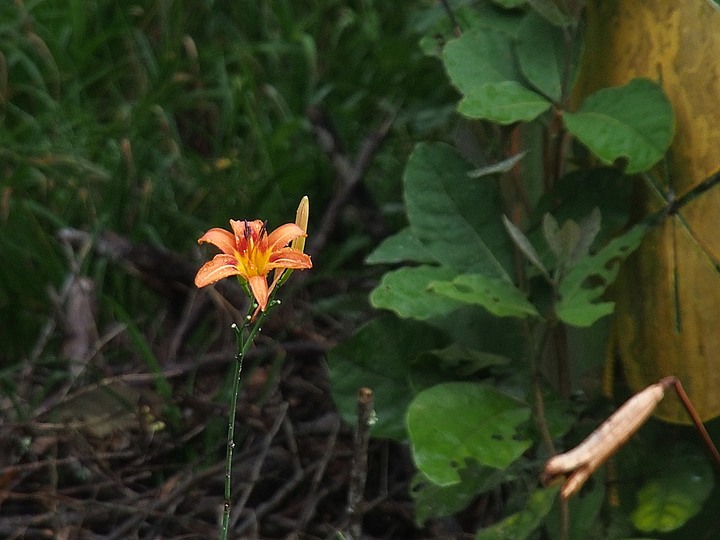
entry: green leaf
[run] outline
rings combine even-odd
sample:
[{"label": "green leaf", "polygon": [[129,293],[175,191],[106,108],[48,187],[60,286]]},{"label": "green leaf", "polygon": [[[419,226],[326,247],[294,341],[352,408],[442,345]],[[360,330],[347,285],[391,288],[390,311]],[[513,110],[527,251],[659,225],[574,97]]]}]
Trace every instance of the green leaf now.
[{"label": "green leaf", "polygon": [[550,103],[546,99],[515,81],[500,81],[487,83],[468,91],[458,105],[458,113],[473,119],[483,119],[505,125],[520,121],[528,122],[533,120],[550,108]]},{"label": "green leaf", "polygon": [[441,382],[448,382],[462,380],[466,380],[481,371],[489,368],[508,364],[509,360],[506,356],[482,351],[453,343],[446,348],[421,353],[414,362],[410,380],[413,388],[417,391],[433,386]]},{"label": "green leaf", "polygon": [[696,451],[688,452],[686,447],[681,447],[663,467],[660,477],[654,478],[645,484],[638,493],[638,504],[632,515],[633,525],[643,532],[657,531],[663,533],[678,529],[699,512],[714,486],[714,473],[707,459]]},{"label": "green leaf", "polygon": [[549,212],[560,222],[572,219],[579,222],[597,207],[602,217],[602,227],[595,241],[601,245],[618,235],[627,224],[633,183],[630,178],[624,175],[617,168],[601,167],[588,170],[575,171],[564,176],[539,201],[536,212],[540,217]]},{"label": "green leaf", "polygon": [[672,140],[674,129],[674,116],[671,105],[660,86],[648,79],[635,79],[624,86],[599,90],[586,99],[576,113],[565,112],[563,116],[567,129],[604,162],[610,164],[621,158],[627,160],[626,173],[632,174],[647,170],[662,159]]},{"label": "green leaf", "polygon": [[488,367],[507,364],[510,360],[502,355],[480,351],[470,348],[462,346],[456,343],[453,343],[445,348],[428,351],[420,355],[418,362],[427,360],[440,365],[447,369],[451,369],[457,376],[464,377],[470,376]]},{"label": "green leaf", "polygon": [[407,424],[410,435],[415,463],[430,480],[439,485],[450,485],[460,481],[459,470],[467,467],[467,462],[473,460],[482,465],[504,469],[520,457],[532,442],[518,435],[517,429],[530,418],[530,408],[506,394],[486,385],[462,382],[440,384],[419,393],[408,407]]},{"label": "green leaf", "polygon": [[525,256],[543,275],[548,276],[549,274],[536,250],[529,240],[521,230],[504,215],[503,216],[503,222],[514,243]]},{"label": "green leaf", "polygon": [[428,477],[421,473],[417,473],[411,482],[410,493],[414,500],[415,520],[419,527],[429,519],[435,517],[450,516],[464,509],[480,494],[496,487],[507,480],[507,475],[505,471],[487,467],[481,467],[476,464],[472,464],[468,468],[460,470],[461,482],[447,486],[440,486],[432,482]]},{"label": "green leaf", "polygon": [[512,266],[512,252],[509,240],[500,219],[502,206],[497,183],[489,180],[481,182],[470,180],[467,175],[471,167],[451,146],[437,143],[421,143],[416,146],[407,163],[404,177],[406,205],[411,228],[414,234],[434,258],[443,264],[461,271],[479,272],[492,276],[509,280],[508,271]]},{"label": "green leaf", "polygon": [[612,536],[608,534],[602,534],[603,524],[601,513],[606,497],[606,487],[605,470],[602,468],[593,475],[594,481],[587,484],[580,496],[573,497],[567,501],[567,514],[563,515],[559,505],[555,506],[545,521],[545,527],[548,538],[561,538],[563,528],[567,527],[567,538],[574,539],[593,539],[597,540],[611,538],[628,538],[624,536]]},{"label": "green leaf", "polygon": [[506,173],[513,169],[527,153],[525,150],[501,161],[493,164],[476,169],[468,173],[468,176],[472,178],[479,178],[496,174],[501,174]]},{"label": "green leaf", "polygon": [[[427,321],[430,324],[445,333],[451,341],[476,350],[485,351],[507,357],[514,360],[525,358],[527,353],[524,342],[526,335],[526,325],[521,319],[496,317],[480,306],[466,304],[458,310],[452,313],[452,317],[444,316],[436,317]],[[478,331],[479,327],[483,331]]]},{"label": "green leaf", "polygon": [[573,20],[570,15],[562,11],[554,1],[555,0],[527,0],[531,7],[544,18],[555,26],[563,27],[571,24]]},{"label": "green leaf", "polygon": [[422,351],[443,347],[447,343],[444,335],[425,324],[409,320],[400,320],[388,314],[366,324],[351,338],[329,352],[328,359],[332,394],[339,411],[345,420],[352,425],[356,424],[357,405],[356,396],[360,387],[369,387],[374,391],[375,405],[378,421],[372,428],[372,435],[400,440],[406,438],[405,417],[407,407],[414,394],[409,381],[412,362]]},{"label": "green leaf", "polygon": [[489,28],[475,28],[466,32],[460,37],[449,42],[446,46],[443,53],[443,59],[445,67],[452,84],[458,88],[462,94],[470,94],[485,84],[506,81],[519,81],[520,77],[515,68],[515,61],[513,47],[513,37],[507,33]]},{"label": "green leaf", "polygon": [[505,8],[508,9],[516,8],[524,5],[527,0],[493,0],[496,4]]},{"label": "green leaf", "polygon": [[601,218],[599,210],[596,208],[579,223],[569,219],[560,228],[554,217],[547,213],[543,218],[543,231],[548,245],[557,258],[559,264],[566,268],[574,266],[580,258],[587,256],[594,241],[601,228]]},{"label": "green leaf", "polygon": [[615,279],[619,270],[619,264],[639,246],[647,230],[647,226],[640,223],[626,233],[612,240],[596,254],[583,257],[575,266],[571,268],[561,281],[558,288],[560,299],[555,308],[557,316],[567,324],[584,327],[589,326],[602,317],[612,313],[615,304],[608,302],[596,303],[606,289]]},{"label": "green leaf", "polygon": [[556,103],[560,101],[562,94],[562,86],[566,61],[572,64],[574,59],[568,58],[562,30],[545,19],[535,12],[530,12],[521,25],[516,49],[518,60],[522,73],[535,88]]},{"label": "green leaf", "polygon": [[411,262],[430,263],[437,262],[414,235],[410,227],[406,227],[394,235],[384,239],[378,247],[367,257],[365,262],[369,264],[394,264],[402,262]]},{"label": "green leaf", "polygon": [[537,310],[527,299],[522,291],[509,282],[501,279],[494,278],[481,274],[462,274],[449,281],[438,281],[430,283],[430,289],[439,294],[463,303],[480,305],[496,316],[503,317],[510,316],[522,318],[529,316],[539,317]]},{"label": "green leaf", "polygon": [[559,488],[558,486],[539,490],[532,493],[525,509],[512,515],[496,524],[480,531],[475,535],[475,540],[523,540],[542,524],[545,518],[552,508]]},{"label": "green leaf", "polygon": [[449,280],[456,276],[457,272],[447,267],[422,265],[417,267],[406,267],[386,273],[379,284],[370,294],[370,302],[374,308],[391,310],[401,317],[423,320],[439,316],[444,316],[461,307],[462,303],[437,293],[430,289],[430,284],[438,280]]}]

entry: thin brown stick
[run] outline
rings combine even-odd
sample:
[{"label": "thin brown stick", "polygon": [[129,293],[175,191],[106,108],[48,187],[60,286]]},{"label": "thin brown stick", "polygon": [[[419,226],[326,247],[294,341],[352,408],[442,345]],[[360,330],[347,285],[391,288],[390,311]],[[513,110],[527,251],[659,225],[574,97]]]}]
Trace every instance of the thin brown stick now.
[{"label": "thin brown stick", "polygon": [[358,410],[358,420],[353,447],[353,462],[349,486],[347,511],[348,515],[348,536],[356,540],[362,537],[362,520],[364,512],[364,494],[367,477],[368,455],[368,448],[370,436],[370,429],[374,412],[374,395],[371,389],[364,387],[359,390],[357,398]]},{"label": "thin brown stick", "polygon": [[700,417],[686,393],[680,381],[675,377],[669,377],[672,381],[679,398],[691,418],[703,441],[719,467],[720,467],[720,453],[710,437]]}]

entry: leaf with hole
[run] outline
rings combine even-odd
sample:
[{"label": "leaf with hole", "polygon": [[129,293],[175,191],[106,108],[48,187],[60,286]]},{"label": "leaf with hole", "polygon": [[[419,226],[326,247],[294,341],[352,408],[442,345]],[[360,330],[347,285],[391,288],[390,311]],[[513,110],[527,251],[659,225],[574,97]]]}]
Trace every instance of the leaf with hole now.
[{"label": "leaf with hole", "polygon": [[586,146],[605,163],[611,164],[620,159],[627,160],[626,173],[633,174],[647,170],[661,160],[668,149],[674,135],[674,114],[670,103],[659,85],[647,79],[638,78],[631,81],[625,86],[602,89],[587,97],[575,113],[565,112],[563,118],[568,131]]},{"label": "leaf with hole", "polygon": [[461,478],[459,471],[473,461],[485,466],[504,469],[517,460],[532,443],[520,430],[530,417],[530,407],[507,394],[487,385],[462,382],[451,382],[437,385],[421,392],[410,403],[407,414],[407,424],[416,465],[430,480],[439,485],[457,484]]},{"label": "leaf with hole", "polygon": [[443,296],[463,303],[480,305],[493,314],[500,317],[539,317],[537,310],[528,300],[523,292],[514,285],[506,280],[495,278],[481,274],[462,274],[449,281],[438,281],[430,283],[429,289]]},{"label": "leaf with hole", "polygon": [[589,326],[602,317],[612,313],[615,305],[611,302],[598,302],[606,289],[615,279],[619,270],[620,262],[632,253],[640,244],[647,231],[647,226],[643,224],[638,224],[626,233],[614,239],[595,254],[586,256],[580,259],[576,265],[569,270],[559,283],[558,291],[561,297],[555,307],[557,316],[568,324],[582,327]]},{"label": "leaf with hole", "polygon": [[457,272],[448,267],[438,266],[421,265],[416,267],[403,267],[385,274],[378,285],[370,294],[370,301],[373,307],[393,311],[400,317],[426,320],[434,317],[445,316],[463,306],[462,302],[440,294],[430,289],[430,284],[438,280],[449,280],[456,276]]}]

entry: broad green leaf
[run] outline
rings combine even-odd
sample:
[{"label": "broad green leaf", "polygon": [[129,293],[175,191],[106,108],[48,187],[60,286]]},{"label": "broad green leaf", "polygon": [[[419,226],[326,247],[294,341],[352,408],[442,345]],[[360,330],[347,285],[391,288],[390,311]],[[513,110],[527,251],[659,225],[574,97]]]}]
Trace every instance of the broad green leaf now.
[{"label": "broad green leaf", "polygon": [[430,289],[430,284],[438,280],[451,279],[456,276],[457,272],[447,267],[422,265],[417,267],[405,267],[386,273],[379,284],[370,294],[370,301],[374,308],[391,310],[401,317],[423,320],[448,314],[462,306],[461,302],[439,294]]},{"label": "broad green leaf", "polygon": [[457,376],[468,377],[488,367],[507,364],[510,360],[506,357],[501,355],[481,351],[462,346],[456,343],[453,343],[445,348],[428,351],[420,355],[418,362],[426,360],[442,365],[444,368],[451,369]]},{"label": "broad green leaf", "polygon": [[425,324],[409,320],[401,320],[386,314],[368,323],[349,339],[330,351],[328,355],[331,389],[335,402],[343,418],[352,425],[356,424],[357,404],[357,392],[362,386],[373,389],[378,420],[372,428],[372,435],[400,440],[406,438],[405,413],[414,393],[409,381],[412,362],[417,355],[425,350],[438,348],[446,345],[445,336]]},{"label": "broad green leaf", "polygon": [[466,380],[481,371],[489,368],[508,364],[509,360],[506,356],[482,351],[461,346],[457,343],[453,343],[446,348],[421,353],[414,362],[410,380],[413,388],[417,391],[433,386],[441,382],[448,382],[462,380]]},{"label": "broad green leaf", "polygon": [[468,468],[460,470],[461,482],[447,486],[440,486],[434,483],[421,472],[416,474],[411,483],[410,493],[413,498],[416,524],[421,527],[429,518],[450,516],[464,509],[481,493],[489,491],[507,480],[508,476],[506,471],[471,464]]},{"label": "broad green leaf", "polygon": [[459,470],[467,467],[467,461],[475,461],[479,464],[504,470],[522,455],[532,443],[518,434],[518,428],[530,418],[530,408],[506,394],[486,385],[462,382],[440,384],[420,392],[410,404],[407,414],[407,424],[416,465],[430,480],[439,485],[450,485],[460,481]]},{"label": "broad green leaf", "polygon": [[568,131],[576,137],[604,162],[610,164],[619,159],[627,159],[626,173],[632,174],[647,170],[659,161],[668,149],[674,133],[674,116],[671,105],[660,86],[648,79],[634,79],[625,86],[603,89],[589,96],[575,113],[566,112],[563,116]]},{"label": "broad green leaf", "polygon": [[475,540],[523,540],[527,538],[541,525],[553,506],[559,487],[553,487],[539,490],[532,493],[525,509],[512,515],[496,524],[480,531],[475,535]]},{"label": "broad green leaf", "polygon": [[527,353],[524,342],[526,335],[526,327],[523,320],[514,318],[502,318],[494,316],[481,306],[469,304],[465,304],[458,310],[452,313],[452,317],[440,316],[426,321],[446,334],[452,342],[473,349],[500,355],[514,360],[525,358]]},{"label": "broad green leaf", "polygon": [[508,271],[512,266],[512,251],[509,239],[500,220],[502,206],[497,183],[490,180],[479,182],[468,178],[467,174],[472,168],[451,146],[438,143],[422,143],[417,145],[409,158],[404,174],[405,194],[408,216],[413,233],[437,261],[461,271],[477,272],[509,280]]},{"label": "broad green leaf", "polygon": [[458,113],[473,119],[483,119],[505,125],[521,121],[528,122],[533,120],[550,108],[551,104],[546,99],[515,81],[501,81],[485,83],[468,91],[458,105]]},{"label": "broad green leaf", "polygon": [[471,94],[485,84],[506,81],[520,81],[519,73],[516,71],[512,36],[504,32],[490,28],[474,28],[448,43],[443,51],[443,60],[448,74],[452,83],[459,89],[462,94]]},{"label": "broad green leaf", "polygon": [[699,512],[713,487],[714,481],[714,473],[707,459],[696,451],[692,452],[677,451],[661,472],[662,476],[652,479],[643,486],[638,494],[638,504],[632,515],[633,525],[643,532],[657,531],[663,533],[678,529]]},{"label": "broad green leaf", "polygon": [[509,9],[516,8],[524,5],[527,0],[493,0],[496,4],[504,8]]},{"label": "broad green leaf", "polygon": [[431,263],[436,262],[420,242],[414,235],[408,226],[394,235],[384,239],[378,247],[367,257],[365,262],[369,264],[394,264],[402,262],[408,262]]},{"label": "broad green leaf", "polygon": [[556,305],[556,314],[560,319],[568,324],[582,327],[589,326],[599,319],[611,313],[614,308],[614,304],[610,302],[597,302],[607,288],[615,279],[619,270],[620,262],[633,252],[640,244],[647,230],[647,225],[641,224],[634,227],[626,233],[614,239],[594,255],[583,257],[575,266],[571,268],[561,281],[558,288],[560,295],[560,300]]},{"label": "broad green leaf", "polygon": [[561,27],[571,25],[574,19],[568,14],[562,11],[554,0],[527,0],[531,7],[539,14],[553,25]]},{"label": "broad green leaf", "polygon": [[562,94],[562,87],[566,62],[570,65],[576,65],[574,58],[569,57],[562,30],[545,19],[535,12],[529,12],[520,28],[516,50],[521,71],[530,83],[540,92],[556,103],[560,101]]},{"label": "broad green leaf", "polygon": [[509,282],[502,279],[494,278],[481,274],[462,274],[449,281],[438,281],[430,283],[430,289],[439,294],[460,302],[480,305],[496,316],[503,317],[509,316],[523,318],[528,316],[539,317],[537,310],[527,299],[522,291]]}]

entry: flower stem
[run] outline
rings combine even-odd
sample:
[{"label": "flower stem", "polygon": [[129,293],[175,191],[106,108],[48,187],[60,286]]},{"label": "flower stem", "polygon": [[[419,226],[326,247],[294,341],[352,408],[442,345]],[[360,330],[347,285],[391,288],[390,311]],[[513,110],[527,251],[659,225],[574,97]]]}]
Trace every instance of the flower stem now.
[{"label": "flower stem", "polygon": [[240,386],[240,381],[244,358],[250,346],[253,342],[272,307],[278,303],[271,298],[265,311],[260,312],[247,336],[244,336],[246,330],[252,321],[252,314],[257,305],[252,301],[241,326],[234,324],[232,326],[236,333],[236,347],[235,364],[233,384],[228,426],[225,474],[224,502],[220,540],[227,540],[230,519],[231,501],[232,462],[234,447],[235,425],[237,405]]}]

